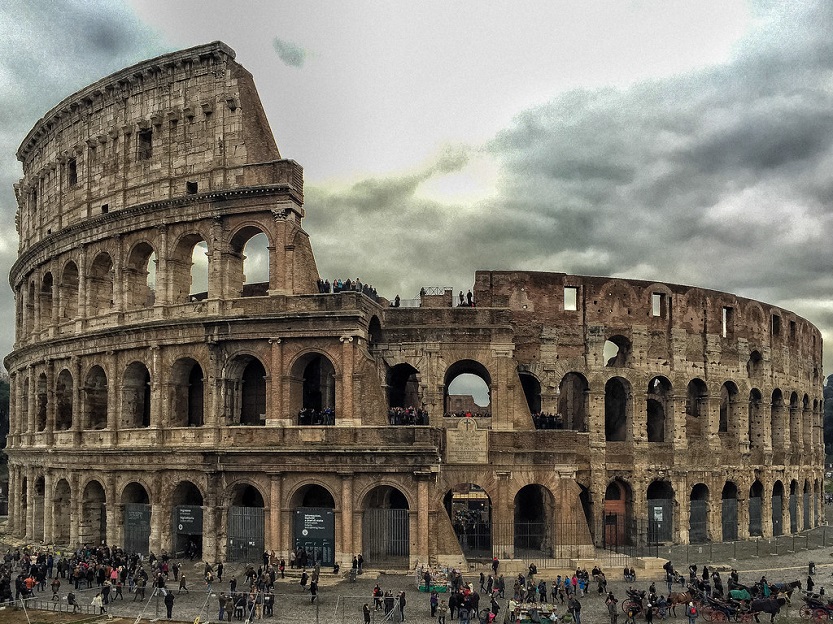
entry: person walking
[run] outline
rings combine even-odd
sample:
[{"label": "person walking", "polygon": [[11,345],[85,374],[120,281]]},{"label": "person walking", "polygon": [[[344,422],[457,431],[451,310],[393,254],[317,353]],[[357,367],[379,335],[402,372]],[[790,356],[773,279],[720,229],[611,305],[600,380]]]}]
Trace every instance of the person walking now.
[{"label": "person walking", "polygon": [[100,592],[96,594],[91,603],[93,607],[98,609],[98,615],[104,614],[106,611],[104,607],[103,599]]},{"label": "person walking", "polygon": [[399,604],[400,622],[405,622],[405,614],[406,598],[405,591],[401,591],[399,595]]},{"label": "person walking", "polygon": [[617,601],[612,592],[609,592],[607,596],[605,603],[607,607],[610,618],[610,624],[617,624],[618,616]]},{"label": "person walking", "polygon": [[184,591],[185,593],[189,593],[189,591],[186,584],[186,577],[184,573],[180,575],[179,584],[178,594],[180,594]]},{"label": "person walking", "polygon": [[699,614],[697,609],[693,602],[689,602],[687,607],[686,614],[688,618],[689,624],[696,624],[696,620]]},{"label": "person walking", "polygon": [[175,597],[172,591],[167,591],[164,598],[164,602],[167,612],[167,619],[170,620],[172,619],[172,612],[174,604]]},{"label": "person walking", "polygon": [[363,618],[364,624],[370,624],[371,620],[371,614],[370,609],[368,603],[363,604]]},{"label": "person walking", "polygon": [[568,604],[568,609],[572,616],[575,624],[581,624],[580,614],[581,610],[581,603],[577,596],[574,593]]},{"label": "person walking", "polygon": [[446,624],[446,616],[448,612],[448,607],[444,599],[439,604],[437,608],[437,624]]}]

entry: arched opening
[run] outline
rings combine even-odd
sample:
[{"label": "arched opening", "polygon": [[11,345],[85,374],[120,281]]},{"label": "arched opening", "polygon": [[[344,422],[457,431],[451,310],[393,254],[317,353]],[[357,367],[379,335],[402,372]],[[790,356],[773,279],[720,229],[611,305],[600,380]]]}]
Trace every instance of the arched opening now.
[{"label": "arched opening", "polygon": [[234,234],[230,242],[230,251],[225,260],[225,271],[229,292],[232,297],[241,297],[264,296],[268,294],[270,279],[270,253],[268,236],[257,226],[245,226]]},{"label": "arched opening", "polygon": [[616,377],[609,379],[605,386],[605,441],[625,441],[628,437],[630,409],[630,385],[624,378]]},{"label": "arched opening", "polygon": [[786,431],[789,435],[790,449],[794,452],[800,452],[801,440],[799,433],[801,413],[801,406],[797,392],[792,392],[790,396],[788,420],[788,427]]},{"label": "arched opening", "polygon": [[362,528],[362,551],[364,558],[377,564],[398,565],[408,565],[410,539],[409,526],[409,507],[407,499],[401,491],[391,486],[378,486],[371,490],[365,498]]},{"label": "arched opening", "polygon": [[593,521],[593,515],[589,489],[585,485],[579,484],[580,487],[579,500],[583,513],[585,521],[590,533],[592,543],[595,543],[595,525]]},{"label": "arched opening", "polygon": [[757,478],[750,488],[748,504],[749,506],[749,535],[753,537],[756,536],[762,536],[762,504],[763,486]]},{"label": "arched opening", "polygon": [[777,388],[772,392],[770,409],[771,441],[773,450],[784,450],[784,431],[787,424],[785,421],[785,411],[782,391]]},{"label": "arched opening", "polygon": [[696,441],[703,438],[708,431],[708,392],[706,384],[700,379],[695,378],[689,382],[687,390],[686,415],[686,435],[689,442]]},{"label": "arched opening", "polygon": [[570,372],[563,377],[559,385],[558,406],[556,417],[556,422],[560,420],[564,428],[577,431],[584,432],[588,431],[587,424],[589,385],[587,380],[581,373]]},{"label": "arched opening", "polygon": [[649,486],[647,490],[648,530],[648,544],[659,544],[673,541],[673,523],[674,491],[670,483],[663,481],[654,481]]},{"label": "arched opening", "polygon": [[384,334],[378,317],[374,315],[370,319],[368,327],[368,348],[372,350],[384,342]]},{"label": "arched opening", "polygon": [[760,352],[754,349],[750,354],[747,364],[747,373],[750,378],[756,378],[763,374],[763,358]]},{"label": "arched opening", "polygon": [[176,360],[171,371],[171,425],[176,426],[198,427],[204,425],[204,392],[203,371],[199,363],[193,359],[187,357]]},{"label": "arched opening", "polygon": [[628,366],[630,359],[632,348],[630,340],[624,336],[620,335],[615,335],[605,341],[603,351],[603,358],[607,367],[623,368]]},{"label": "arched opening", "polygon": [[184,303],[203,300],[208,297],[208,286],[209,256],[207,244],[201,235],[195,233],[182,237],[178,242],[173,253],[167,263],[167,267],[170,278],[172,303]]},{"label": "arched opening", "polygon": [[87,277],[88,307],[89,315],[93,317],[109,313],[113,307],[113,292],[114,278],[113,263],[109,254],[101,252],[95,257]]},{"label": "arched opening", "polygon": [[88,371],[84,387],[84,429],[98,430],[107,428],[108,394],[107,378],[101,366],[95,365]]},{"label": "arched opening", "polygon": [[646,406],[647,416],[647,442],[666,442],[666,419],[671,403],[671,395],[672,387],[670,382],[666,377],[658,376],[650,380],[648,385]]},{"label": "arched opening", "polygon": [[46,430],[47,420],[48,400],[47,379],[45,374],[41,373],[38,377],[36,397],[36,431],[40,432]]},{"label": "arched opening", "polygon": [[541,386],[539,381],[531,372],[519,370],[518,374],[522,390],[526,399],[527,405],[531,414],[541,414]]},{"label": "arched opening", "polygon": [[21,432],[29,432],[29,401],[30,381],[27,376],[23,381],[23,390],[20,398],[21,406],[21,413],[22,417],[20,427]]},{"label": "arched opening", "polygon": [[79,521],[79,543],[95,546],[105,543],[107,539],[105,506],[106,500],[104,488],[100,482],[93,480],[88,483],[84,489],[82,499],[82,511]]},{"label": "arched opening", "polygon": [[458,416],[491,417],[490,403],[491,391],[491,377],[487,369],[481,363],[471,360],[461,360],[450,366],[445,375],[445,385],[446,391],[444,399],[446,416]]},{"label": "arched opening", "polygon": [[243,370],[240,382],[240,414],[239,421],[241,425],[265,425],[267,408],[266,401],[266,372],[262,362],[252,357]]},{"label": "arched opening", "polygon": [[721,398],[719,419],[718,428],[718,433],[729,433],[729,423],[735,424],[738,419],[736,413],[737,406],[738,388],[733,382],[727,381],[721,387]]},{"label": "arched opening", "polygon": [[699,483],[693,487],[690,494],[689,507],[689,539],[690,543],[704,543],[709,541],[708,530],[708,513],[709,489],[705,484]]},{"label": "arched opening", "polygon": [[748,407],[748,437],[751,450],[763,448],[764,440],[764,419],[762,405],[762,394],[756,387],[750,391]]},{"label": "arched opening", "polygon": [[605,491],[604,506],[604,548],[614,549],[635,544],[635,530],[632,520],[632,491],[630,485],[617,479],[609,483]]},{"label": "arched opening", "polygon": [[249,562],[256,559],[264,550],[265,545],[264,498],[258,489],[251,485],[245,484],[239,484],[232,490],[228,515],[228,535],[227,558],[230,561]]},{"label": "arched opening", "polygon": [[149,553],[151,507],[147,491],[140,483],[132,482],[127,485],[122,493],[121,502],[124,507],[124,548],[126,552],[135,552],[145,554]]},{"label": "arched opening", "polygon": [[412,365],[403,362],[387,370],[388,418],[389,424],[396,425],[425,425],[429,424],[427,412],[422,402],[422,396],[419,381],[419,372]]},{"label": "arched opening", "polygon": [[555,502],[552,493],[545,487],[535,484],[523,486],[517,493],[514,500],[514,535],[515,557],[524,559],[540,557],[549,558],[553,556],[556,541],[555,528]]},{"label": "arched opening", "polygon": [[783,535],[783,506],[784,488],[783,483],[779,480],[773,485],[772,496],[772,518],[773,536],[777,537],[778,536]]},{"label": "arched opening", "polygon": [[40,326],[45,328],[52,324],[53,296],[53,277],[51,273],[46,273],[41,281],[40,300]]},{"label": "arched opening", "polygon": [[156,254],[152,246],[146,242],[139,242],[130,252],[126,265],[123,269],[124,279],[126,285],[125,296],[127,309],[140,309],[153,306],[155,301]]},{"label": "arched opening", "polygon": [[480,486],[470,483],[462,483],[456,485],[445,494],[443,503],[464,556],[468,558],[490,558],[492,554],[492,535],[491,526],[492,518],[490,497]]},{"label": "arched opening", "polygon": [[721,500],[722,506],[721,512],[722,534],[722,540],[725,542],[738,540],[738,489],[735,483],[727,481],[722,490]]},{"label": "arched opening", "polygon": [[326,566],[332,565],[335,561],[336,544],[335,535],[335,501],[331,492],[321,485],[311,484],[299,489],[292,497],[291,507],[294,511],[293,526],[293,542],[297,561],[301,566],[312,565],[317,561]]},{"label": "arched opening", "polygon": [[191,560],[201,558],[202,554],[203,528],[203,497],[199,489],[192,483],[188,481],[180,481],[174,489],[171,496],[173,551],[176,557],[185,557]]},{"label": "arched opening", "polygon": [[808,530],[812,528],[811,501],[811,492],[809,480],[805,480],[803,490],[803,517],[804,521],[803,526],[804,530]]},{"label": "arched opening", "polygon": [[66,479],[60,479],[56,484],[52,501],[54,534],[53,534],[55,545],[69,545],[70,538],[71,490],[69,484]]},{"label": "arched opening", "polygon": [[72,427],[73,413],[73,379],[71,374],[67,369],[63,369],[58,375],[55,388],[56,418],[55,430],[60,431],[68,430]]},{"label": "arched opening", "polygon": [[290,399],[292,408],[298,412],[298,425],[334,425],[336,416],[335,410],[336,402],[336,371],[331,361],[321,353],[308,353],[297,360],[292,367],[292,375],[290,385]]},{"label": "arched opening", "polygon": [[123,384],[122,415],[122,428],[142,428],[150,426],[151,401],[150,386],[150,374],[146,366],[140,362],[132,362],[125,371]]},{"label": "arched opening", "polygon": [[790,483],[789,514],[790,518],[790,533],[796,533],[799,531],[798,522],[798,482],[793,479]]},{"label": "arched opening", "polygon": [[24,318],[25,320],[25,335],[29,335],[34,331],[35,325],[35,316],[36,282],[33,280],[28,283],[26,294],[26,306]]},{"label": "arched opening", "polygon": [[68,262],[65,266],[61,278],[61,282],[59,290],[59,314],[61,319],[68,320],[75,319],[78,315],[79,272],[77,266],[74,262]]}]

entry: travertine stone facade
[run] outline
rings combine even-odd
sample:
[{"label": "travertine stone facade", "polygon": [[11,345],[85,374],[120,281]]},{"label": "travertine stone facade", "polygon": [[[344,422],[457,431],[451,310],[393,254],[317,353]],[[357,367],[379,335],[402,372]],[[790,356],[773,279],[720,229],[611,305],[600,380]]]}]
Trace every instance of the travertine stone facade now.
[{"label": "travertine stone facade", "polygon": [[[281,159],[252,80],[225,44],[215,43],[159,57],[112,75],[63,100],[34,127],[17,152],[25,173],[17,187],[20,251],[9,278],[16,297],[16,344],[5,365],[11,376],[10,530],[21,538],[71,544],[104,540],[158,553],[196,542],[206,559],[241,558],[263,548],[283,553],[308,538],[303,522],[323,522],[313,545],[325,559],[347,561],[358,551],[373,559],[457,561],[464,556],[577,558],[603,542],[724,540],[792,532],[819,524],[822,462],[821,338],[817,328],[791,312],[730,294],[661,283],[531,272],[477,272],[473,289],[476,307],[455,306],[450,293],[424,295],[421,307],[395,307],[359,291],[321,294],[311,244],[303,228],[303,173],[298,163]],[[479,418],[447,417],[450,383],[462,374],[475,375],[488,387],[490,404]],[[245,274],[247,244],[262,233],[268,241],[268,283],[252,284]],[[396,424],[389,407],[425,407],[428,424]],[[313,420],[298,420],[301,409],[316,411]]]}]

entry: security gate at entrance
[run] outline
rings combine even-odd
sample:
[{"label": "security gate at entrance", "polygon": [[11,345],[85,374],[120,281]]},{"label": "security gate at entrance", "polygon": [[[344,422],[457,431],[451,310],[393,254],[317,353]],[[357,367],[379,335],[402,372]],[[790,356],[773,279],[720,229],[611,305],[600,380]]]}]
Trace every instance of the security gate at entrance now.
[{"label": "security gate at entrance", "polygon": [[265,547],[264,532],[264,507],[241,507],[231,506],[228,511],[228,540],[227,557],[228,561],[247,562],[256,561],[260,559]]},{"label": "security gate at entrance", "polygon": [[749,497],[749,532],[750,536],[762,536],[762,511],[761,498],[757,497]]},{"label": "security gate at entrance", "polygon": [[363,558],[373,562],[397,562],[408,563],[407,558],[409,554],[409,511],[405,509],[396,509],[374,508],[364,511],[363,534]]},{"label": "security gate at entrance", "polygon": [[131,553],[132,552],[145,554],[149,553],[150,525],[151,506],[146,504],[127,503],[124,507],[124,548],[126,552]]},{"label": "security gate at entrance", "polygon": [[689,539],[691,543],[703,543],[707,541],[707,500],[690,500],[690,530]]},{"label": "security gate at entrance", "polygon": [[782,514],[783,512],[783,500],[781,496],[772,496],[772,518],[773,536],[779,536],[783,534]]},{"label": "security gate at entrance", "polygon": [[295,549],[302,548],[306,551],[310,562],[320,561],[322,565],[328,566],[333,564],[335,560],[335,524],[333,508],[322,508],[302,507],[295,510],[293,532]]},{"label": "security gate at entrance", "polygon": [[648,534],[648,544],[654,544],[672,541],[672,522],[673,500],[663,499],[649,499],[647,502],[649,515]]},{"label": "security gate at entrance", "polygon": [[738,539],[737,498],[727,498],[722,500],[722,541],[733,541]]}]

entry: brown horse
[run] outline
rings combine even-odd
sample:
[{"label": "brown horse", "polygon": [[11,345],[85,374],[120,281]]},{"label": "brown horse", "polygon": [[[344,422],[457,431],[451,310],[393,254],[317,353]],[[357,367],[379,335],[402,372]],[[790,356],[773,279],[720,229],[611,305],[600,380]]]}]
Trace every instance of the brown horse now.
[{"label": "brown horse", "polygon": [[668,605],[671,610],[674,617],[676,617],[675,607],[678,604],[686,605],[690,602],[694,601],[696,597],[695,593],[690,589],[686,592],[673,592],[668,595]]}]

